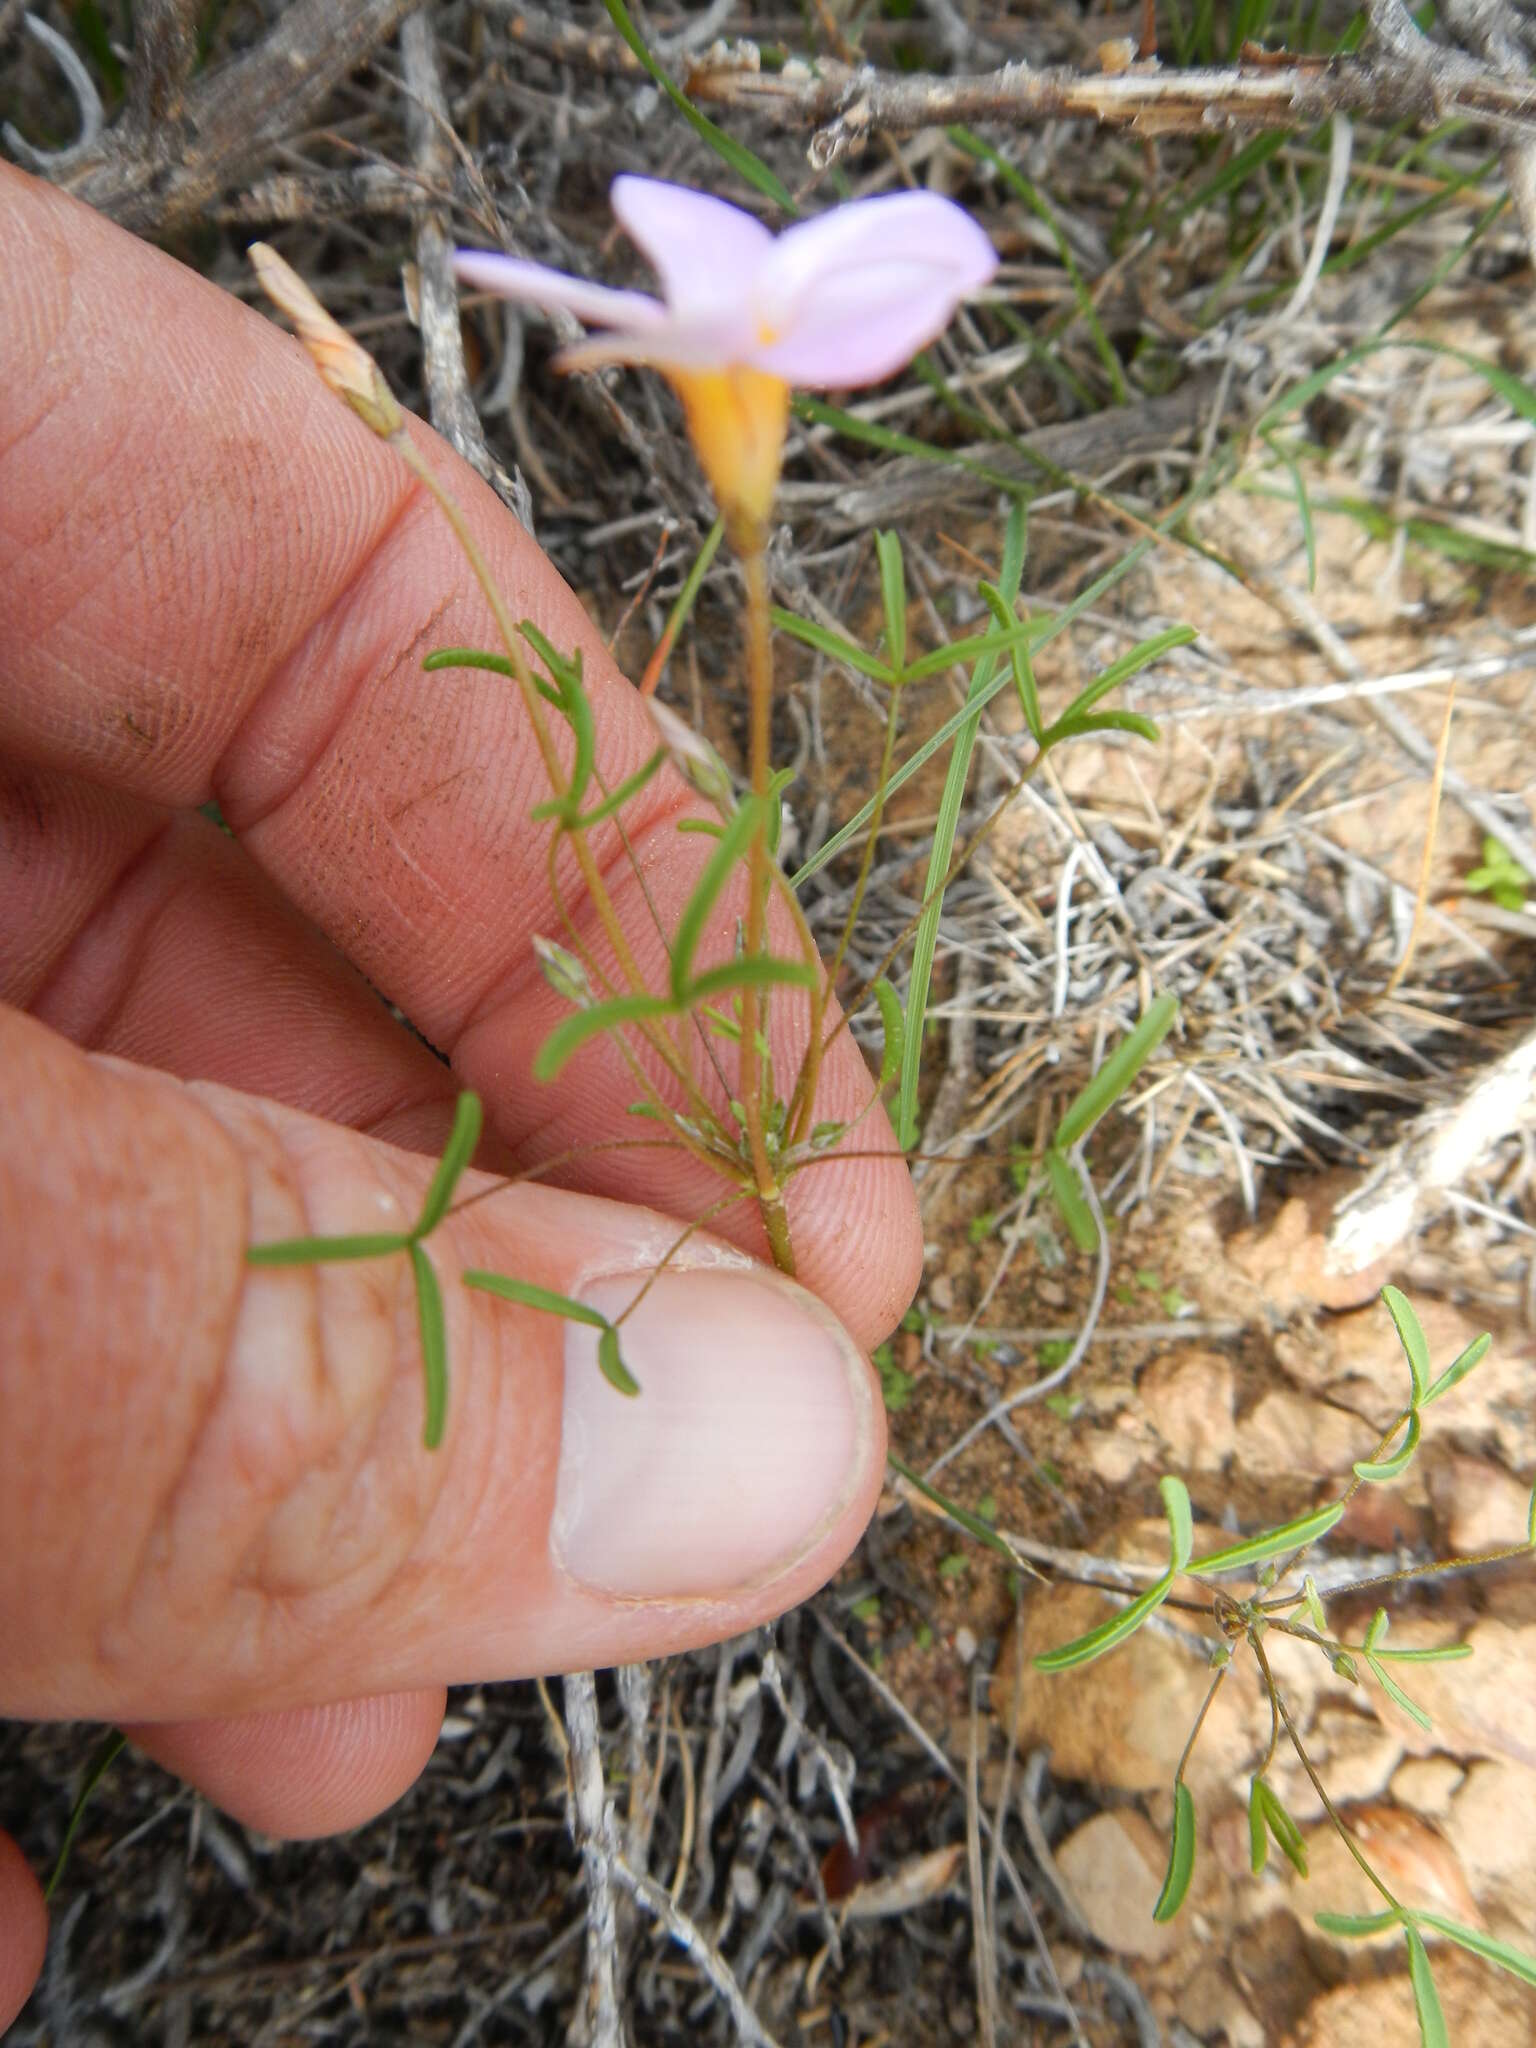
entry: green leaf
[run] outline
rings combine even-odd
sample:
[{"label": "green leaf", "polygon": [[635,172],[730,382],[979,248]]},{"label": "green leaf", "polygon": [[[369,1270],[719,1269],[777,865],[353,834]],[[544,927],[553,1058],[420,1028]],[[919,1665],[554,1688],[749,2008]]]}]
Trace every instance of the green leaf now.
[{"label": "green leaf", "polygon": [[904,1051],[905,1029],[901,1002],[894,988],[882,977],[874,984],[872,992],[880,1013],[883,1037],[881,1058],[877,1086],[883,1091],[900,1070]]},{"label": "green leaf", "polygon": [[450,647],[432,651],[422,661],[423,671],[430,672],[456,667],[489,670],[510,678],[515,676],[515,669],[507,656],[489,651],[464,647]]},{"label": "green leaf", "polygon": [[982,1518],[956,1502],[933,1486],[896,1454],[888,1451],[887,1462],[906,1482],[979,1542],[1003,1557],[1011,1564],[1017,1565],[1018,1558],[1011,1546]]},{"label": "green leaf", "polygon": [[1056,1129],[1054,1145],[1064,1151],[1076,1144],[1128,1087],[1180,1014],[1177,999],[1169,993],[1155,999],[1066,1110]]},{"label": "green leaf", "polygon": [[1356,1477],[1365,1483],[1383,1483],[1394,1479],[1401,1475],[1411,1461],[1418,1447],[1421,1434],[1421,1418],[1416,1407],[1408,1418],[1406,1431],[1402,1445],[1396,1452],[1380,1460],[1355,1462],[1353,1469]]},{"label": "green leaf", "polygon": [[441,1443],[445,1424],[448,1388],[447,1339],[441,1291],[430,1257],[421,1243],[412,1241],[410,1251],[417,1296],[418,1318],[422,1350],[425,1396],[424,1447],[434,1451]]},{"label": "green leaf", "polygon": [[1252,1876],[1259,1876],[1267,1865],[1269,1851],[1269,1837],[1261,1793],[1262,1777],[1256,1776],[1251,1779],[1248,1812],[1250,1867]]},{"label": "green leaf", "polygon": [[1536,1548],[1536,1486],[1533,1486],[1528,1512],[1527,1527],[1527,1543]]},{"label": "green leaf", "polygon": [[[1008,650],[1017,693],[1027,729],[1038,747],[1044,745],[1044,730],[1036,680],[1026,640],[1015,640]],[[982,581],[977,587],[999,626],[1005,630],[1015,628],[1020,624],[1015,609],[1016,599],[1010,599],[995,585]]]},{"label": "green leaf", "polygon": [[617,998],[564,1019],[543,1042],[535,1058],[533,1070],[535,1078],[542,1082],[553,1080],[576,1051],[591,1037],[627,1023],[674,1014],[677,1006],[668,999],[637,995]]},{"label": "green leaf", "polygon": [[1099,1233],[1092,1211],[1085,1198],[1076,1168],[1063,1152],[1053,1146],[1046,1149],[1042,1162],[1050,1191],[1075,1246],[1080,1252],[1091,1253],[1098,1249]]},{"label": "green leaf", "polygon": [[1107,694],[1173,649],[1191,643],[1198,637],[1196,629],[1188,625],[1181,625],[1163,631],[1140,642],[1110,664],[1068,705],[1062,715],[1062,721],[1080,718]]},{"label": "green leaf", "polygon": [[404,1250],[411,1241],[410,1234],[397,1232],[328,1237],[305,1237],[246,1248],[246,1264],[261,1267],[284,1267],[381,1257]]},{"label": "green leaf", "polygon": [[1330,1935],[1340,1940],[1368,1939],[1399,1923],[1402,1917],[1395,1908],[1368,1915],[1349,1915],[1330,1912],[1319,1912],[1314,1916],[1317,1926]]},{"label": "green leaf", "polygon": [[894,531],[876,531],[875,538],[885,619],[887,656],[893,674],[900,675],[904,668],[906,655],[906,590],[903,559],[899,537]]},{"label": "green leaf", "polygon": [[1313,1579],[1309,1573],[1303,1578],[1302,1591],[1303,1601],[1314,1629],[1321,1634],[1328,1634],[1325,1610]]},{"label": "green leaf", "polygon": [[557,1292],[514,1277],[483,1269],[468,1269],[461,1274],[462,1284],[472,1289],[486,1292],[522,1306],[554,1314],[600,1330],[609,1327],[608,1318],[586,1304]]},{"label": "green leaf", "polygon": [[1164,1923],[1174,1919],[1187,1894],[1193,1873],[1196,1843],[1196,1820],[1193,1799],[1187,1784],[1180,1778],[1175,1785],[1175,1806],[1169,1858],[1162,1889],[1153,1909],[1153,1921]]},{"label": "green leaf", "polygon": [[1405,1924],[1405,1936],[1408,1950],[1410,1978],[1423,2048],[1450,2048],[1449,2036],[1424,1943],[1416,1928],[1410,1922]]},{"label": "green leaf", "polygon": [[690,1005],[722,992],[748,987],[785,986],[809,987],[814,983],[816,971],[806,963],[766,956],[757,958],[737,958],[705,972],[690,983],[685,993],[685,999]]},{"label": "green leaf", "polygon": [[1173,1582],[1173,1573],[1168,1573],[1123,1609],[1089,1632],[1054,1650],[1038,1654],[1033,1660],[1035,1669],[1048,1672],[1065,1670],[1094,1660],[1125,1641],[1167,1598]]},{"label": "green leaf", "polygon": [[807,646],[873,679],[889,685],[894,681],[893,672],[887,663],[867,653],[854,642],[822,626],[779,607],[773,607],[770,612],[774,626]]},{"label": "green leaf", "polygon": [[1465,1660],[1473,1655],[1473,1645],[1465,1643],[1456,1643],[1435,1647],[1396,1649],[1377,1649],[1374,1653],[1378,1659],[1386,1659],[1407,1663],[1428,1663]]},{"label": "green leaf", "polygon": [[1414,1310],[1403,1294],[1395,1287],[1386,1284],[1381,1291],[1381,1299],[1392,1318],[1411,1370],[1413,1383],[1413,1403],[1416,1407],[1423,1400],[1429,1384],[1430,1361],[1427,1339]]},{"label": "green leaf", "polygon": [[1051,745],[1070,739],[1110,731],[1129,733],[1154,743],[1160,739],[1160,730],[1153,720],[1138,713],[1117,710],[1076,716],[1066,714],[1054,724],[1044,739]]},{"label": "green leaf", "polygon": [[1166,1475],[1158,1482],[1170,1528],[1171,1546],[1170,1573],[1181,1574],[1189,1562],[1193,1547],[1193,1525],[1190,1498],[1184,1482],[1176,1476]]},{"label": "green leaf", "polygon": [[1250,1805],[1250,1831],[1252,1827],[1252,1806],[1255,1798],[1264,1824],[1291,1865],[1304,1880],[1308,1877],[1308,1861],[1305,1843],[1298,1826],[1266,1779],[1260,1776],[1253,1781]]},{"label": "green leaf", "polygon": [[1364,1652],[1368,1655],[1373,1651],[1390,1626],[1390,1615],[1384,1607],[1378,1607],[1374,1612],[1365,1634],[1362,1646]]},{"label": "green leaf", "polygon": [[458,1096],[453,1125],[445,1148],[424,1199],[423,1206],[413,1234],[418,1239],[425,1238],[436,1228],[446,1213],[457,1183],[469,1163],[478,1144],[483,1126],[483,1111],[480,1097],[467,1089]]},{"label": "green leaf", "polygon": [[1344,1503],[1335,1502],[1283,1526],[1261,1533],[1194,1561],[1189,1569],[1197,1574],[1241,1568],[1262,1562],[1288,1551],[1305,1548],[1330,1531],[1344,1515]]},{"label": "green leaf", "polygon": [[786,187],[760,158],[713,123],[687,98],[653,56],[632,21],[623,0],[604,0],[604,5],[619,34],[688,124],[737,175],[792,217],[800,211]]},{"label": "green leaf", "polygon": [[572,812],[578,812],[593,771],[595,756],[595,729],[591,706],[584,687],[581,651],[563,657],[532,620],[520,620],[518,630],[550,672],[556,688],[558,705],[571,729],[575,745],[568,784],[561,796]]},{"label": "green leaf", "polygon": [[679,919],[671,953],[670,974],[674,1001],[680,1006],[688,1001],[693,956],[712,908],[763,822],[762,798],[748,796],[726,824]]},{"label": "green leaf", "polygon": [[104,1736],[88,1762],[80,1790],[72,1806],[57,1856],[43,1892],[44,1904],[51,1902],[62,1879],[79,1828],[89,1801],[109,1769],[126,1745],[127,1738],[118,1730],[113,1729]]},{"label": "green leaf", "polygon": [[1492,1340],[1490,1333],[1483,1333],[1474,1339],[1441,1375],[1430,1386],[1423,1397],[1421,1405],[1427,1405],[1459,1383],[1479,1364],[1490,1348]]},{"label": "green leaf", "polygon": [[1418,1924],[1432,1928],[1465,1949],[1509,1972],[1529,1985],[1536,1986],[1536,1959],[1494,1937],[1432,1912],[1420,1911],[1413,1915]]},{"label": "green leaf", "polygon": [[1399,1707],[1405,1713],[1427,1732],[1432,1731],[1432,1722],[1429,1715],[1413,1701],[1394,1680],[1380,1659],[1374,1655],[1367,1653],[1366,1660],[1373,1674],[1382,1688]]},{"label": "green leaf", "polygon": [[[642,767],[616,787],[606,798],[574,820],[584,829],[588,829],[615,814],[654,777],[668,757],[666,747],[657,750]],[[545,805],[535,806],[532,816],[547,809]]]},{"label": "green leaf", "polygon": [[606,1324],[598,1341],[598,1363],[604,1378],[622,1395],[632,1398],[642,1393],[640,1385],[628,1370],[621,1356],[618,1329],[611,1324]]}]

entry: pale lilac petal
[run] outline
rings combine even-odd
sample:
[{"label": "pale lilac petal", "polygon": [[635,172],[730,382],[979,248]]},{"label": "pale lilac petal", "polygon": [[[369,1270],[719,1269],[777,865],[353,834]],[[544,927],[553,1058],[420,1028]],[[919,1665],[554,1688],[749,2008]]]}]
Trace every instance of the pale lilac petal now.
[{"label": "pale lilac petal", "polygon": [[752,311],[759,343],[749,360],[795,383],[842,389],[875,382],[892,373],[946,326],[959,303],[993,276],[998,261],[989,239],[964,211],[934,194],[904,193],[851,204],[784,232],[762,270]]},{"label": "pale lilac petal", "polygon": [[660,277],[669,310],[688,319],[745,299],[776,244],[772,233],[751,215],[721,199],[667,182],[626,174],[614,179],[610,195],[613,212]]},{"label": "pale lilac petal", "polygon": [[514,301],[536,305],[550,311],[564,310],[586,323],[625,330],[648,331],[667,324],[666,308],[646,294],[609,288],[524,260],[486,251],[460,250],[454,255],[454,272],[460,281]]},{"label": "pale lilac petal", "polygon": [[721,369],[751,362],[756,354],[750,325],[740,313],[733,311],[696,320],[666,320],[654,327],[599,334],[562,349],[555,362],[561,370],[591,369],[617,363],[654,366],[662,369],[695,370]]}]

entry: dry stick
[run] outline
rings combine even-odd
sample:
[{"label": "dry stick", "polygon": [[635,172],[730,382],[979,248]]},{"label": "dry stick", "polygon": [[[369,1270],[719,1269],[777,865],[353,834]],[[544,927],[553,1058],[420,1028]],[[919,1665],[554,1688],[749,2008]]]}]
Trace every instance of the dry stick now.
[{"label": "dry stick", "polygon": [[[820,1630],[854,1666],[951,1784],[964,1795],[963,1777],[946,1752],[887,1683],[814,1605],[810,1611]],[[1052,1993],[1069,2025],[1076,2048],[1088,2048],[1076,2015],[1063,1987],[1032,1902],[1014,1860],[994,1828],[990,1815],[979,1812],[979,1826],[992,1844],[1043,1961]]]},{"label": "dry stick", "polygon": [[653,1915],[677,1944],[684,1949],[702,1971],[727,2008],[738,2039],[752,2048],[778,2048],[773,2036],[766,2031],[749,2004],[728,1964],[699,1928],[674,1902],[665,1889],[649,1876],[633,1870],[621,1855],[614,1860],[613,1876],[645,1910]]},{"label": "dry stick", "polygon": [[339,83],[357,69],[398,26],[416,0],[293,0],[257,47],[214,70],[187,94],[180,123],[157,127],[145,138],[116,125],[90,152],[55,171],[57,183],[138,235],[162,235],[187,225],[276,146],[305,128]]},{"label": "dry stick", "polygon": [[616,1985],[617,1917],[613,1881],[618,1855],[617,1831],[612,1807],[607,1797],[600,1751],[600,1732],[593,1672],[568,1673],[563,1682],[572,1802],[572,1834],[582,1857],[587,1893],[586,1981],[591,2048],[626,2048]]},{"label": "dry stick", "polygon": [[[687,85],[694,100],[760,115],[779,127],[813,129],[807,156],[815,169],[824,169],[874,135],[988,120],[1017,126],[1084,117],[1146,135],[1317,127],[1340,111],[1383,124],[1433,125],[1455,115],[1483,122],[1519,141],[1536,135],[1536,81],[1508,78],[1465,55],[1430,45],[1397,0],[1373,0],[1373,47],[1361,56],[1174,70],[1147,63],[1116,74],[1085,74],[1070,68],[1037,69],[1020,62],[990,73],[944,78],[883,72],[824,59],[815,71],[767,73],[726,64],[692,71]],[[1408,37],[1398,36],[1394,10],[1408,23]]]},{"label": "dry stick", "polygon": [[156,124],[176,121],[182,109],[186,88],[197,58],[197,19],[202,10],[201,0],[137,0],[133,10],[133,42],[127,80],[125,122],[147,139]]},{"label": "dry stick", "polygon": [[492,488],[528,531],[533,531],[532,502],[525,482],[508,474],[490,453],[469,388],[457,292],[453,274],[450,207],[436,195],[449,191],[453,169],[452,125],[442,83],[429,11],[424,9],[405,20],[400,33],[400,50],[407,90],[406,127],[413,163],[421,181],[414,246],[419,277],[416,323],[422,339],[425,378],[432,425]]},{"label": "dry stick", "polygon": [[1415,953],[1430,888],[1438,819],[1456,695],[1456,685],[1454,679],[1447,691],[1429,796],[1429,813],[1422,852],[1412,920],[1402,954],[1382,990],[1380,1001],[1393,995],[1404,979]]}]

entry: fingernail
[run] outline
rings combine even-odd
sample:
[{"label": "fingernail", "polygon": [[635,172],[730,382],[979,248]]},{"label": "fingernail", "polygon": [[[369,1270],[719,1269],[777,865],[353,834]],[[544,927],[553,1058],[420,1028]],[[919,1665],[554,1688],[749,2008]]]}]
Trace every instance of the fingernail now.
[{"label": "fingernail", "polygon": [[[875,1421],[866,1368],[855,1346],[821,1304],[792,1284],[743,1269],[662,1271],[621,1324],[622,1359],[642,1391],[628,1398],[602,1377],[597,1358],[598,1330],[567,1323],[561,1448],[551,1538],[555,1558],[573,1578],[606,1593],[643,1598],[682,1598],[729,1592],[775,1577],[808,1553],[853,1497],[869,1455]],[[592,1281],[580,1291],[585,1301],[616,1323],[650,1276],[627,1275]]]}]

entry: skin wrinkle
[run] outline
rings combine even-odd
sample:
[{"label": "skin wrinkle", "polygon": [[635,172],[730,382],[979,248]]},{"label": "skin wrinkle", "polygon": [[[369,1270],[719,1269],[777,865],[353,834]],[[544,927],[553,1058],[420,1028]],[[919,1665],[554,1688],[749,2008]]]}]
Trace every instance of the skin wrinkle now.
[{"label": "skin wrinkle", "polygon": [[[173,830],[173,817],[165,814],[137,847],[128,849],[121,866],[103,876],[100,894],[86,909],[51,964],[43,982],[30,993],[25,1007],[42,1021],[49,1021],[50,996],[73,967],[83,944],[89,943],[92,927],[111,917],[118,902],[164,851]],[[77,1043],[97,1044],[109,1038],[136,990],[135,974],[119,976],[116,988],[107,988],[105,1006],[88,1020],[71,1017],[70,1037]],[[139,959],[148,951],[155,929],[181,890],[177,888],[159,902],[148,906],[129,943],[119,939],[124,951]]]}]

